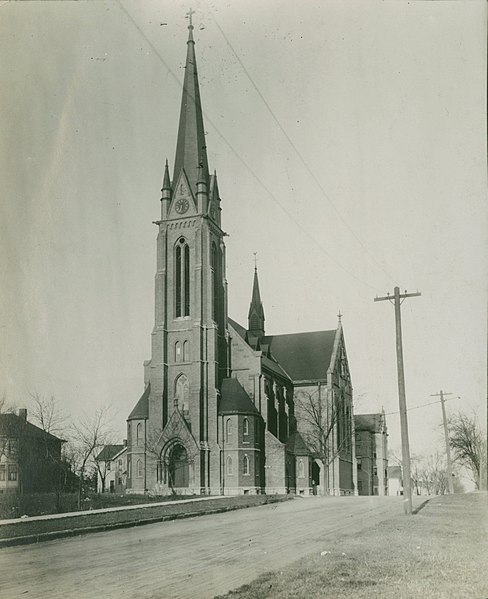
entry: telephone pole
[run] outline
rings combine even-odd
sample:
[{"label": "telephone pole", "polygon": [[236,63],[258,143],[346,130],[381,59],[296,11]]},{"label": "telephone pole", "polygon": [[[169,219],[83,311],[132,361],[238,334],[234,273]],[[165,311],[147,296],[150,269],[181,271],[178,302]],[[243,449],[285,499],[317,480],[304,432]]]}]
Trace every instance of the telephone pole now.
[{"label": "telephone pole", "polygon": [[394,304],[395,310],[396,336],[397,369],[398,377],[399,405],[401,431],[402,451],[402,461],[404,500],[404,507],[405,515],[412,515],[412,497],[411,476],[408,425],[406,401],[405,382],[403,357],[401,318],[401,311],[400,307],[403,299],[410,297],[416,297],[422,295],[418,292],[400,294],[399,287],[395,287],[393,297],[389,294],[385,297],[375,298],[374,301],[389,301]]},{"label": "telephone pole", "polygon": [[450,446],[446,414],[444,397],[447,395],[452,395],[452,393],[447,393],[440,390],[440,392],[436,394],[431,394],[432,397],[440,397],[440,401],[442,409],[443,422],[445,439],[446,448],[447,464],[447,470],[448,486],[449,494],[453,494],[454,492],[452,470],[450,451]]}]

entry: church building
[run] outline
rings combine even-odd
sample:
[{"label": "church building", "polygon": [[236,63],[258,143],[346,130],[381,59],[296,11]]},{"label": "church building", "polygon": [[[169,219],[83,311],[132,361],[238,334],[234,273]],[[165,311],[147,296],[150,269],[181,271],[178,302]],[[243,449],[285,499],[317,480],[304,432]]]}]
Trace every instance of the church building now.
[{"label": "church building", "polygon": [[257,271],[255,267],[247,328],[228,317],[225,244],[220,215],[227,207],[221,199],[216,173],[209,170],[193,37],[193,27],[190,19],[185,72],[176,149],[172,178],[167,160],[164,170],[160,219],[155,223],[158,227],[155,285],[155,320],[152,334],[151,359],[144,363],[144,391],[127,420],[127,492],[161,494],[216,494],[297,493],[353,494],[355,489],[354,446],[354,420],[352,410],[352,388],[341,321],[335,330],[267,336]]}]

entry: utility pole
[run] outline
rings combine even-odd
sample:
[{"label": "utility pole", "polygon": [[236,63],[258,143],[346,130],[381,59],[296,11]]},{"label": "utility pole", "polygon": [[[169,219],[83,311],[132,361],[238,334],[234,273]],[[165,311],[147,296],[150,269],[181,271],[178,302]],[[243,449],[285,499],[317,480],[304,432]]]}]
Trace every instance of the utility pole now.
[{"label": "utility pole", "polygon": [[405,515],[412,515],[412,497],[411,476],[408,425],[406,401],[405,382],[403,357],[401,318],[401,311],[400,307],[403,299],[410,297],[416,297],[422,295],[418,292],[400,294],[399,287],[395,287],[393,297],[389,294],[385,297],[375,298],[374,301],[389,301],[394,304],[395,310],[396,336],[397,369],[398,379],[399,403],[402,449],[402,461],[404,500],[404,507]]},{"label": "utility pole", "polygon": [[450,451],[450,446],[446,414],[444,397],[447,395],[452,395],[452,393],[448,393],[441,391],[437,394],[431,394],[432,397],[440,397],[440,401],[442,409],[443,422],[446,448],[447,464],[448,490],[450,495],[454,493],[453,481],[451,460]]}]

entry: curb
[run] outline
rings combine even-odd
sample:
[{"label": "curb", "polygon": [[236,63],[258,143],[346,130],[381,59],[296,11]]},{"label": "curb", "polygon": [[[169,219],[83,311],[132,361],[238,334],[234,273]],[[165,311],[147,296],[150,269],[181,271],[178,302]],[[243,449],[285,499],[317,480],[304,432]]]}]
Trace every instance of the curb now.
[{"label": "curb", "polygon": [[190,518],[221,513],[254,507],[260,507],[275,503],[279,503],[295,498],[292,496],[286,496],[283,498],[271,498],[261,505],[226,506],[195,512],[180,513],[136,520],[113,523],[109,524],[55,531],[23,536],[0,539],[0,549],[7,547],[34,544],[47,541],[78,536],[87,534],[134,527],[156,523]]}]

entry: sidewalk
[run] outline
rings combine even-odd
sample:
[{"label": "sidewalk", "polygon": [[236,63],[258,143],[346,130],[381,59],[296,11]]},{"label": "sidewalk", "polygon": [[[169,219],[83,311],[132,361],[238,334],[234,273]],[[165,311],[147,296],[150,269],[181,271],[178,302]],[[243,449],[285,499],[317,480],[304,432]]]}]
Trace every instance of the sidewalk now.
[{"label": "sidewalk", "polygon": [[98,514],[105,513],[155,507],[178,504],[184,504],[199,501],[204,501],[229,498],[226,496],[208,496],[204,497],[200,496],[199,497],[190,499],[159,502],[153,502],[145,504],[137,504],[126,506],[120,506],[108,508],[103,508],[87,510],[72,512],[68,512],[35,516],[24,516],[19,518],[15,518],[0,520],[0,526],[5,525],[45,520],[53,520],[57,519]]}]

